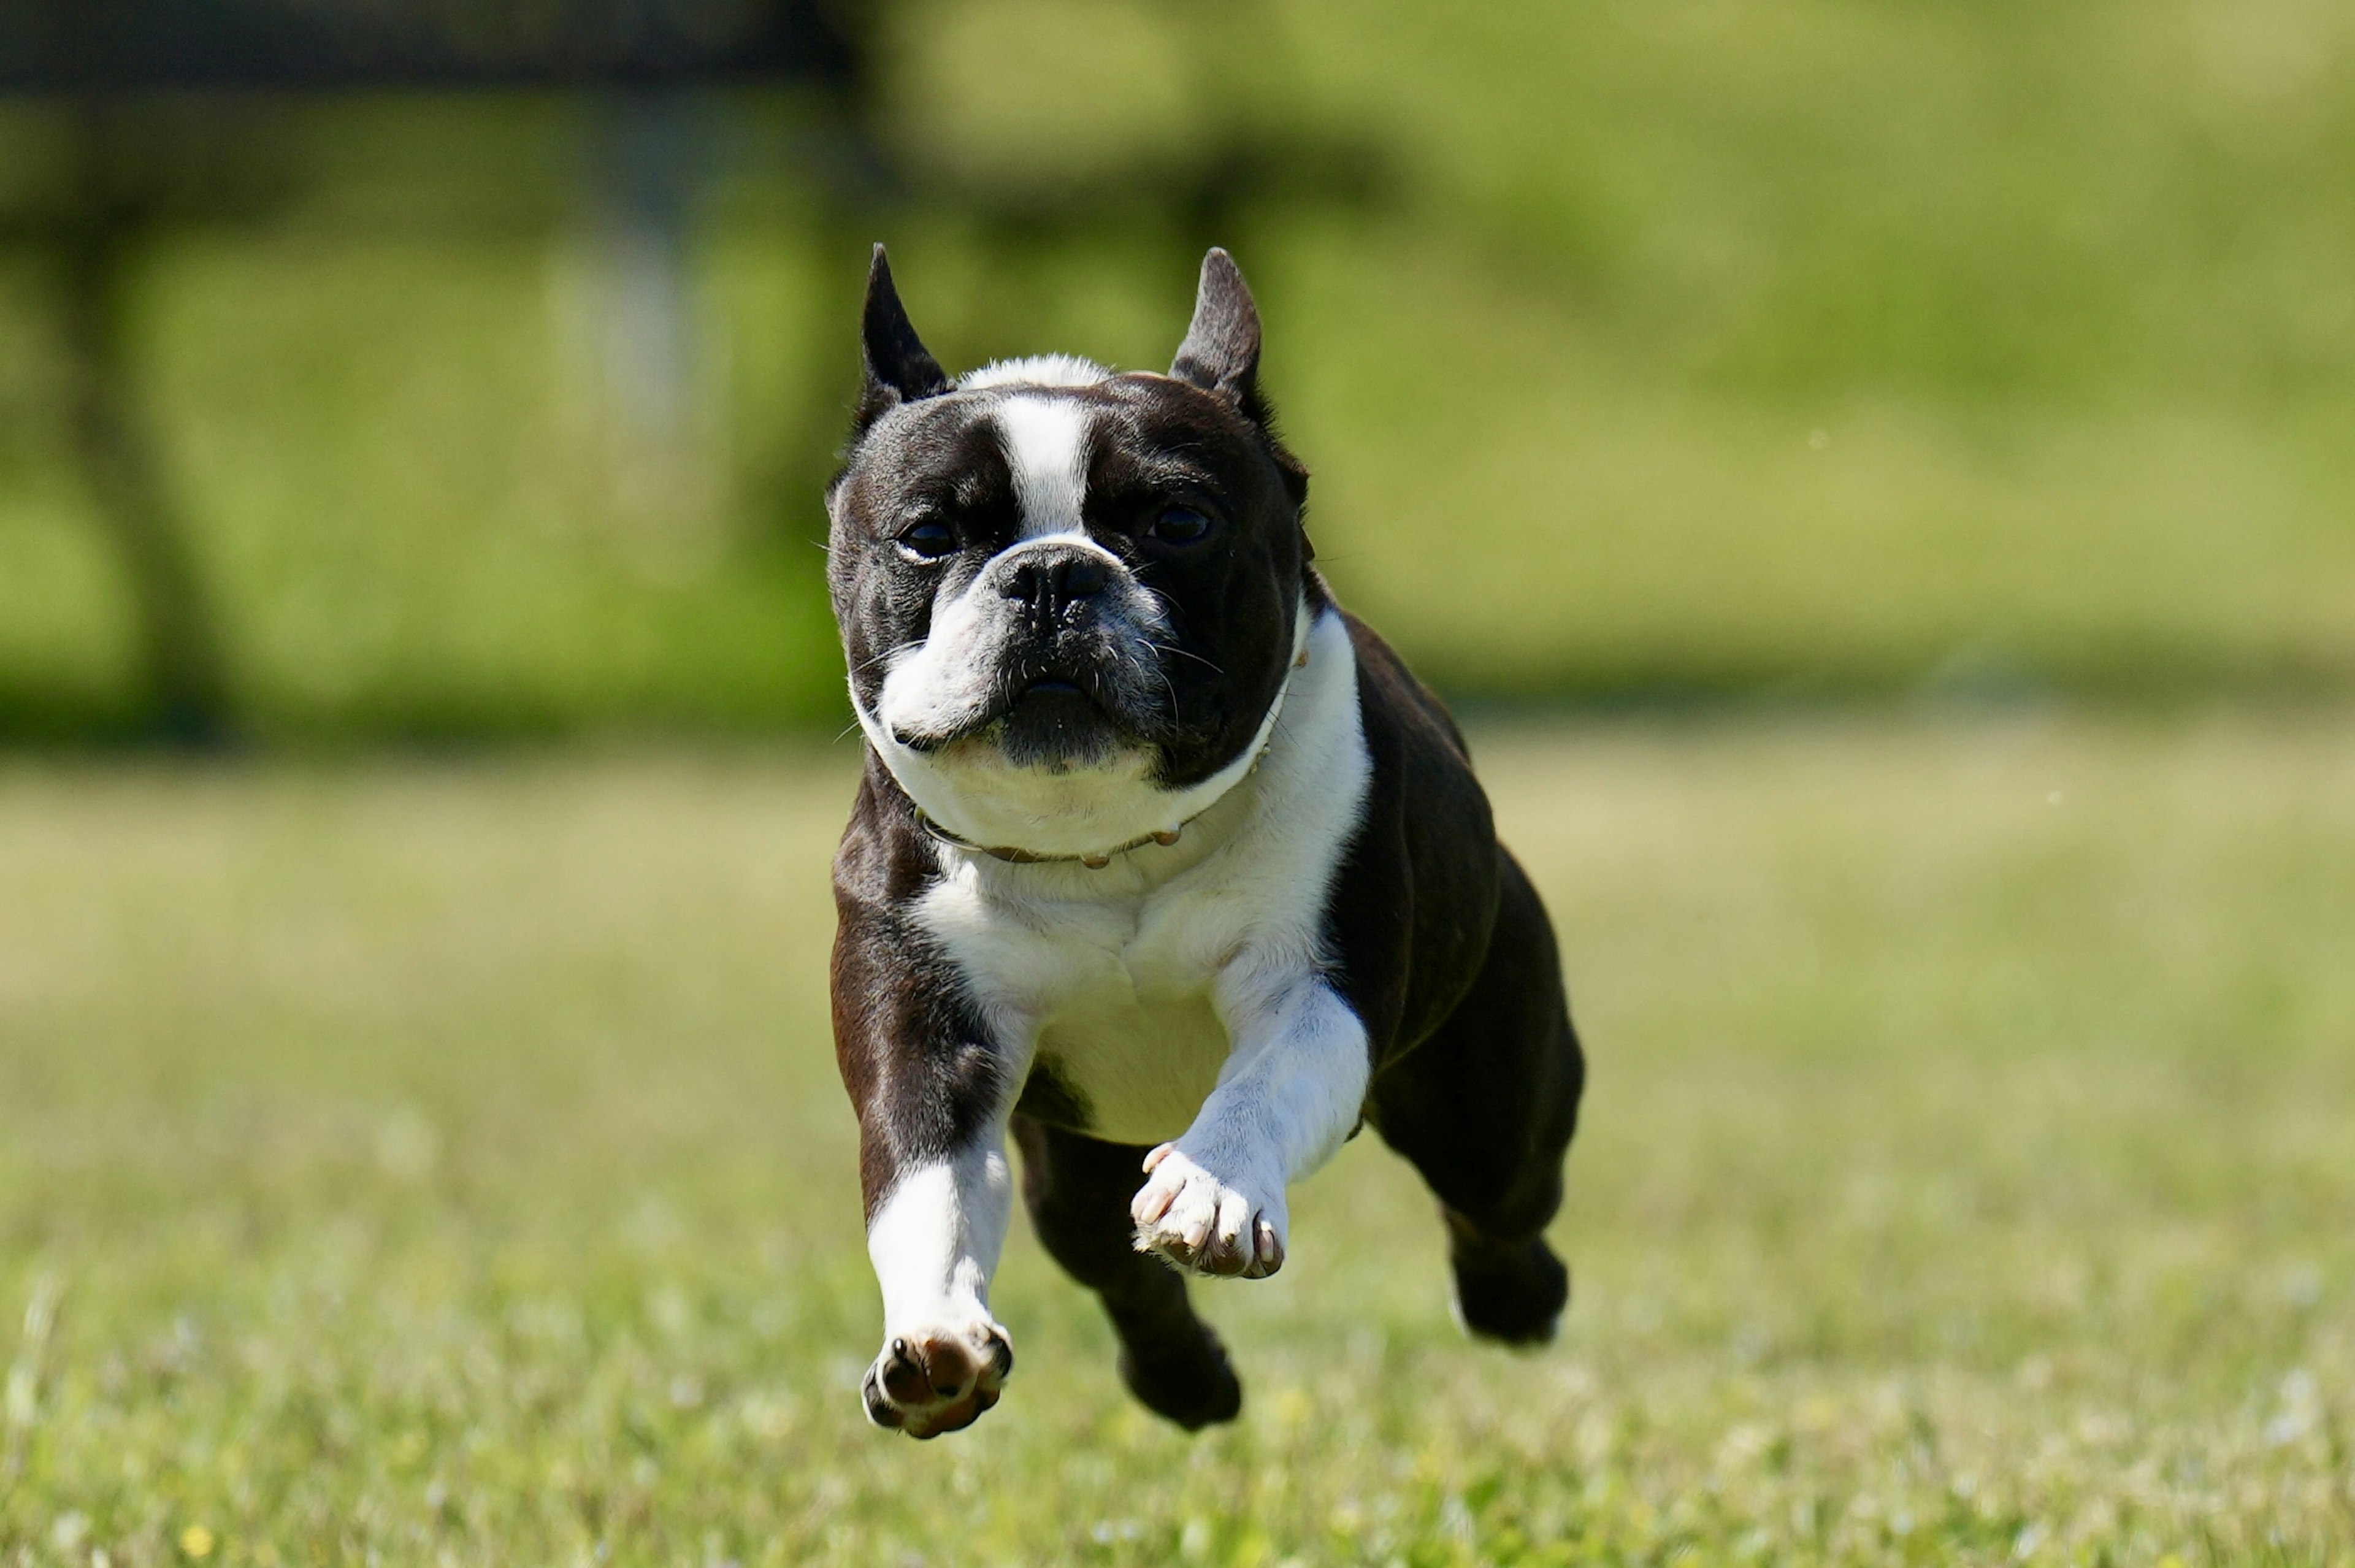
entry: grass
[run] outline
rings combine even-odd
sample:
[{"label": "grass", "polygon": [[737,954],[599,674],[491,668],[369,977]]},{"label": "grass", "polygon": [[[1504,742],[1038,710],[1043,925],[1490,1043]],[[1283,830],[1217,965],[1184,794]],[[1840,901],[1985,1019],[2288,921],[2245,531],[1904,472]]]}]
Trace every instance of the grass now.
[{"label": "grass", "polygon": [[1240,1424],[1188,1441],[1125,1402],[1092,1306],[1018,1234],[996,1297],[1023,1358],[1005,1403],[973,1432],[923,1446],[866,1427],[852,1391],[877,1328],[857,1221],[852,1131],[826,1039],[824,867],[850,783],[847,749],[201,770],[12,763],[0,778],[0,1553],[11,1563],[2350,1563],[2355,1549],[2355,717],[2142,723],[2030,711],[2005,717],[1487,730],[1479,746],[1506,824],[1558,912],[1595,1077],[1559,1237],[1579,1276],[1563,1343],[1525,1359],[1465,1345],[1447,1321],[1438,1227],[1404,1168],[1367,1138],[1299,1191],[1293,1263],[1276,1281],[1203,1290],[1250,1381]]}]

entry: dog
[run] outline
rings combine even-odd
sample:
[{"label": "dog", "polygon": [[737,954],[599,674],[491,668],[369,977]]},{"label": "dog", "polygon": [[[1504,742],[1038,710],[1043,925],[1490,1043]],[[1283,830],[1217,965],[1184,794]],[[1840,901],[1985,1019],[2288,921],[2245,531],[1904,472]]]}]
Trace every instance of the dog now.
[{"label": "dog", "polygon": [[1568,1298],[1569,1275],[1541,1234],[1557,1210],[1585,1072],[1546,910],[1501,844],[1457,726],[1380,636],[1342,610],[1315,568],[1304,520],[1308,473],[1281,441],[1259,379],[1262,322],[1241,273],[1222,249],[1207,253],[1189,328],[1167,374],[1120,373],[1067,356],[1003,361],[953,379],[919,340],[877,246],[862,311],[864,380],[842,469],[828,487],[829,584],[866,754],[862,783],[833,869],[839,920],[831,985],[838,1066],[859,1122],[867,1241],[883,1299],[883,1348],[862,1381],[869,1419],[922,1439],[965,1427],[997,1403],[1014,1356],[987,1297],[1015,1198],[1007,1137],[1021,1150],[1023,1197],[1047,1252],[1101,1299],[1119,1339],[1122,1378],[1143,1404],[1188,1430],[1235,1417],[1242,1392],[1221,1341],[1190,1307],[1186,1275],[1261,1279],[1284,1264],[1290,1189],[1367,1124],[1417,1168],[1440,1202],[1460,1319],[1473,1334],[1517,1345],[1550,1339]]}]

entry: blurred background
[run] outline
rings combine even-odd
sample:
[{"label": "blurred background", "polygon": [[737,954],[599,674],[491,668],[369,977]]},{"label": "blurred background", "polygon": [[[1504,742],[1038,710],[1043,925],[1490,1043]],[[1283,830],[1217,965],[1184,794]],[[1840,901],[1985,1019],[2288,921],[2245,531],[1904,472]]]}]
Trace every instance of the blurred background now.
[{"label": "blurred background", "polygon": [[[2355,1565],[2355,9],[2341,0],[0,0],[0,1560],[85,1568],[246,1563],[1486,1565],[1608,1563]],[[1267,320],[1264,379],[1310,468],[1319,565],[1465,713],[1499,822],[1552,910],[1593,1075],[1556,1242],[1578,1276],[1561,1345],[1527,1360],[1467,1348],[1449,1323],[1440,1229],[1411,1174],[1368,1136],[1295,1194],[1292,1264],[1271,1282],[1201,1292],[1252,1391],[1237,1426],[1188,1440],[1125,1400],[1101,1315],[1017,1227],[991,1304],[1022,1350],[1007,1401],[973,1432],[928,1446],[868,1430],[855,1392],[878,1330],[850,1115],[828,1049],[828,866],[860,765],[823,590],[821,498],[856,388],[858,298],[878,239],[922,332],[951,369],[1043,349],[1166,367],[1210,242],[1241,259]]]},{"label": "blurred background", "polygon": [[1244,261],[1270,322],[1266,375],[1316,478],[1316,537],[1337,587],[1454,696],[1530,703],[2070,696],[2137,703],[2341,693],[2355,683],[2355,16],[2327,0],[1898,4],[1345,5],[1161,1],[417,0],[14,0],[0,12],[0,740],[415,741],[608,730],[772,731],[837,723],[839,671],[820,589],[820,498],[855,379],[853,317],[866,246],[890,240],[916,321],[952,368],[1047,347],[1158,368],[1182,330],[1200,249],[1224,242]]}]

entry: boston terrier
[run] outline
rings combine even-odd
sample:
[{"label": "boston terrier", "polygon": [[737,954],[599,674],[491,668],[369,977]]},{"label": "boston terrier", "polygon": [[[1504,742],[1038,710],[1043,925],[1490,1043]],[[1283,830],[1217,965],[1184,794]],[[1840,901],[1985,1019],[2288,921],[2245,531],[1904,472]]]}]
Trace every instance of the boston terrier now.
[{"label": "boston terrier", "polygon": [[839,917],[831,987],[839,1068],[858,1117],[868,1244],[883,1295],[883,1348],[862,1384],[870,1419],[920,1438],[964,1428],[997,1403],[1014,1356],[987,1299],[1015,1196],[1007,1136],[1020,1148],[1022,1193],[1045,1249],[1102,1300],[1119,1339],[1122,1378],[1145,1405],[1189,1430],[1236,1416],[1241,1391],[1220,1340],[1190,1307],[1185,1275],[1262,1279],[1285,1262],[1289,1189],[1367,1124],[1417,1168],[1440,1201],[1461,1320],[1472,1333],[1517,1345],[1550,1339],[1568,1296],[1568,1272],[1545,1243],[1584,1078],[1550,926],[1531,882],[1495,837],[1490,810],[1449,713],[1316,573],[1303,520],[1308,473],[1280,440],[1258,379],[1262,324],[1237,265],[1222,249],[1205,257],[1191,325],[1167,375],[1115,372],[1071,357],[1027,357],[950,378],[911,328],[879,245],[863,308],[864,385],[844,468],[829,486],[830,587],[866,748],[863,781],[833,870]]}]

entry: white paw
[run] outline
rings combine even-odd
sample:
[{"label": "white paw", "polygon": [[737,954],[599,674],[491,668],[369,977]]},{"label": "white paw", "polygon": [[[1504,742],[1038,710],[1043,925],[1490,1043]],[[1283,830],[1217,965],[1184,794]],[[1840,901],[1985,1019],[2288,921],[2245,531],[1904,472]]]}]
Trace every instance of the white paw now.
[{"label": "white paw", "polygon": [[1262,1279],[1278,1271],[1284,1258],[1287,1218],[1281,1184],[1257,1181],[1239,1171],[1217,1175],[1171,1144],[1164,1144],[1147,1155],[1144,1168],[1149,1178],[1132,1203],[1137,1251],[1156,1253],[1180,1269],[1209,1275]]},{"label": "white paw", "polygon": [[968,1425],[998,1402],[1001,1384],[1014,1363],[1009,1340],[1004,1329],[985,1317],[963,1328],[942,1328],[891,1336],[865,1377],[862,1392],[868,1418],[877,1425],[902,1430],[913,1437],[928,1438]]}]

